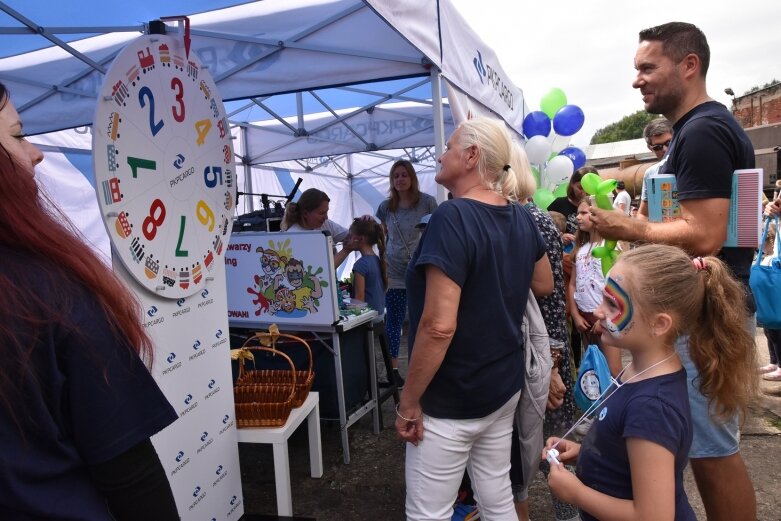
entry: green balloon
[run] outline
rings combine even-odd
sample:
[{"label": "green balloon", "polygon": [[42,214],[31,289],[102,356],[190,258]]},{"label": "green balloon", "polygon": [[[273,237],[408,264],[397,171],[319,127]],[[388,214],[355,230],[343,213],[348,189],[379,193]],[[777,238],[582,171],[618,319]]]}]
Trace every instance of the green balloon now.
[{"label": "green balloon", "polygon": [[588,172],[581,179],[581,185],[584,191],[590,195],[597,195],[598,186],[601,181],[600,177],[592,172]]},{"label": "green balloon", "polygon": [[612,210],[612,205],[610,200],[608,196],[604,194],[599,194],[595,196],[597,207],[603,209],[608,210]]},{"label": "green balloon", "polygon": [[557,186],[553,193],[556,197],[566,197],[567,193],[568,183],[562,183]]},{"label": "green balloon", "polygon": [[533,196],[533,200],[536,205],[544,210],[547,210],[548,206],[552,203],[555,197],[551,191],[546,189],[541,188],[536,191]]},{"label": "green balloon", "polygon": [[597,195],[604,195],[612,193],[615,189],[617,185],[617,179],[608,179],[600,182],[597,188]]},{"label": "green balloon", "polygon": [[567,104],[567,99],[565,94],[560,88],[552,88],[549,92],[544,95],[541,100],[541,110],[552,120],[559,109],[560,109]]},{"label": "green balloon", "polygon": [[601,267],[603,275],[604,276],[606,277],[611,268],[613,267],[614,263],[612,256],[608,256],[608,257],[602,259],[601,262]]}]

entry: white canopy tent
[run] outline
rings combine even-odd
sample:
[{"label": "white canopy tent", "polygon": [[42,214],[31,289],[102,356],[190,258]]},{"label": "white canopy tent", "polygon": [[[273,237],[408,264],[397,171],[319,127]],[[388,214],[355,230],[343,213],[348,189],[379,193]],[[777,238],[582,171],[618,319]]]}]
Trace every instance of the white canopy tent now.
[{"label": "white canopy tent", "polygon": [[[300,189],[317,186],[332,196],[332,218],[346,226],[354,215],[373,213],[377,203],[386,196],[389,161],[400,155],[413,159],[420,168],[423,190],[434,194],[433,172],[447,131],[470,116],[489,115],[501,119],[518,134],[527,110],[521,90],[509,81],[492,50],[482,42],[448,0],[262,0],[189,16],[191,49],[212,74],[224,101],[249,100],[228,104],[234,130],[240,186],[248,193],[288,194],[293,176],[305,178]],[[157,23],[118,27],[41,27],[0,2],[0,9],[19,20],[24,27],[0,28],[5,37],[21,34],[39,34],[58,45],[0,59],[0,80],[9,87],[28,134],[40,134],[88,125],[92,122],[96,98],[105,73],[120,50],[140,33],[160,29]],[[90,179],[90,163],[80,151],[90,151],[88,141],[58,143],[64,132],[35,139],[47,145],[49,156],[41,170],[56,169],[55,181],[62,176],[62,163],[51,155],[57,146],[63,148],[63,156]],[[94,36],[65,44],[60,35],[98,33]],[[248,198],[240,210],[249,211],[259,206],[258,198]],[[170,22],[166,31],[184,33],[184,24]],[[445,92],[450,105],[442,105]]]}]

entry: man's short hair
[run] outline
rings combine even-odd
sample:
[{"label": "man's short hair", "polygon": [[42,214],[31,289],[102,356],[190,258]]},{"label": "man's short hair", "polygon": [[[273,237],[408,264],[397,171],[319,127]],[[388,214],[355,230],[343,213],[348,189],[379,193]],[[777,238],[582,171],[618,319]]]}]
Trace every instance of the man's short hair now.
[{"label": "man's short hair", "polygon": [[692,24],[681,22],[671,22],[639,31],[639,41],[662,41],[662,51],[664,55],[671,59],[676,63],[680,63],[687,55],[694,54],[698,56],[701,64],[701,76],[705,78],[709,66],[710,52],[706,37],[700,29]]},{"label": "man's short hair", "polygon": [[643,137],[648,145],[650,145],[650,141],[652,137],[659,136],[668,133],[672,134],[673,132],[672,124],[665,118],[656,118],[648,123],[643,130]]},{"label": "man's short hair", "polygon": [[624,181],[618,181],[616,187],[618,189],[625,189],[625,185]]}]

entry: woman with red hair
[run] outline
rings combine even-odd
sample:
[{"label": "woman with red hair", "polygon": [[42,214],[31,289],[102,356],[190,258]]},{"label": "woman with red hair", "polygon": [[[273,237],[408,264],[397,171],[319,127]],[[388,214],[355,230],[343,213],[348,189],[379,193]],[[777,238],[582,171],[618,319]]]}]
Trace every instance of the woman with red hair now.
[{"label": "woman with red hair", "polygon": [[24,138],[22,124],[4,85],[0,83],[0,295],[0,478],[0,519],[78,519],[82,520],[179,519],[170,486],[149,438],[173,422],[177,416],[152,378],[145,363],[151,366],[153,347],[142,326],[140,306],[131,293],[91,251],[70,224],[38,190],[33,169],[44,158],[41,152]]}]

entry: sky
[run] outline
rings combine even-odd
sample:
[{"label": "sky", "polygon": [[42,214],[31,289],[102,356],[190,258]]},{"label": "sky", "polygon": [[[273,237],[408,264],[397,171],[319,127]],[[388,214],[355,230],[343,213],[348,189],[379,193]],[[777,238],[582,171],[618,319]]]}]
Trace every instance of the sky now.
[{"label": "sky", "polygon": [[[519,0],[451,0],[477,34],[494,50],[507,75],[523,91],[529,110],[539,110],[541,97],[555,86],[565,91],[569,103],[579,106],[585,114],[584,127],[571,138],[574,145],[584,148],[595,131],[643,108],[639,92],[630,87],[634,74],[633,61],[639,30],[673,20],[693,23],[701,28],[708,38],[712,55],[708,81],[710,96],[730,107],[731,99],[723,90],[730,86],[738,96],[755,85],[762,85],[774,78],[781,79],[781,32],[777,28],[781,15],[781,3],[777,0],[747,0],[739,4],[719,4],[698,0],[660,0],[650,3],[629,2],[613,0],[523,2]],[[132,9],[122,8],[127,3],[116,0],[2,0],[40,25],[128,25],[141,23],[160,16],[160,2],[148,0],[132,1]],[[191,13],[242,3],[238,0],[164,0],[166,13]],[[0,11],[0,26],[19,25]],[[28,42],[41,46],[42,38],[30,35]],[[2,55],[13,51],[4,40]]]},{"label": "sky", "polygon": [[781,16],[781,3],[777,0],[748,0],[736,4],[689,0],[642,2],[609,0],[524,2],[517,0],[451,0],[475,31],[495,52],[509,78],[523,91],[529,110],[539,110],[541,97],[556,86],[564,91],[570,104],[578,105],[585,114],[584,126],[572,139],[573,145],[585,147],[595,131],[643,108],[640,92],[630,87],[635,73],[633,62],[639,30],[672,21],[695,23],[705,34],[711,50],[711,62],[707,78],[708,92],[712,98],[730,107],[732,98],[723,92],[729,86],[738,97],[755,85],[763,85],[774,78],[781,80],[781,32],[778,27]]}]

